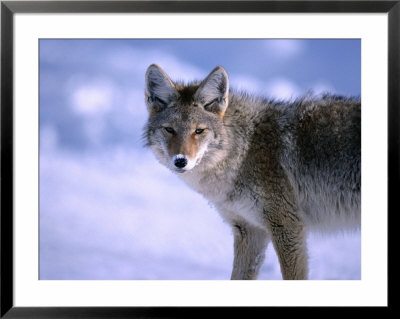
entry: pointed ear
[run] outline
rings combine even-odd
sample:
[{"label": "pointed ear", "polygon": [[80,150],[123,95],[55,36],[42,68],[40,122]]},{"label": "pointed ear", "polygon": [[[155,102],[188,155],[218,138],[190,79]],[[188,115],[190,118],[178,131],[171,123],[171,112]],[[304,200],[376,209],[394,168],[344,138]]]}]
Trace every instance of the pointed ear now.
[{"label": "pointed ear", "polygon": [[197,90],[195,95],[195,99],[201,103],[206,110],[215,113],[222,118],[225,112],[228,105],[229,91],[229,80],[228,75],[224,68],[219,66],[214,69],[201,84]]},{"label": "pointed ear", "polygon": [[148,67],[146,72],[145,79],[145,91],[146,103],[148,110],[151,115],[161,111],[176,97],[177,92],[174,84],[168,76],[158,65],[153,64]]}]

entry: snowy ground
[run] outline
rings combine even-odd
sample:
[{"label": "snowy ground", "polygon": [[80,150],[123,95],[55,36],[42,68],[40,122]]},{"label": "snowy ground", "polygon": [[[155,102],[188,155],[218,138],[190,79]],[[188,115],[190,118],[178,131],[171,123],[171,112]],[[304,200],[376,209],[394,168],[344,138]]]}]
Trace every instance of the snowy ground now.
[{"label": "snowy ground", "polygon": [[[167,279],[229,279],[233,257],[233,239],[230,228],[208,204],[202,197],[191,190],[169,171],[161,166],[148,151],[116,149],[107,152],[76,154],[49,148],[42,150],[40,158],[40,279],[118,279],[129,280],[152,279],[158,280]],[[311,235],[308,239],[310,262],[310,279],[361,279],[361,247],[360,232],[329,236]],[[270,245],[259,279],[281,279],[278,262],[274,251]]]}]

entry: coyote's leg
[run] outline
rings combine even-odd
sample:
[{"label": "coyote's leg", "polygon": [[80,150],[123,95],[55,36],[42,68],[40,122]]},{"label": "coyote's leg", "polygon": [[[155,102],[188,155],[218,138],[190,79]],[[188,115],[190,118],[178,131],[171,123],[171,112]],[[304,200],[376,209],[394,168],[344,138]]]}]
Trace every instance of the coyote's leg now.
[{"label": "coyote's leg", "polygon": [[272,240],[279,259],[282,275],[284,280],[302,280],[307,279],[308,267],[308,259],[306,249],[306,236],[302,223],[291,223],[288,225],[271,225]]},{"label": "coyote's leg", "polygon": [[232,280],[237,280],[244,279],[248,280],[252,279],[256,279],[260,268],[264,260],[265,252],[269,239],[267,232],[260,228],[252,226],[246,223],[233,223],[234,235],[234,256],[233,269],[231,277]]}]

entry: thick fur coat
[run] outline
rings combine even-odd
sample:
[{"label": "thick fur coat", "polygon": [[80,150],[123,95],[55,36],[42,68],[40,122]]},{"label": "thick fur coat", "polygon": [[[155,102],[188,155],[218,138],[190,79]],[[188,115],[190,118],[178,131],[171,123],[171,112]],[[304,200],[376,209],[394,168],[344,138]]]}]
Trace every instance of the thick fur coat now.
[{"label": "thick fur coat", "polygon": [[217,67],[202,81],[185,85],[173,82],[163,70],[155,64],[147,69],[145,95],[149,116],[144,135],[147,146],[151,147],[160,162],[177,174],[192,188],[212,203],[234,230],[234,259],[231,279],[256,279],[263,261],[266,247],[272,241],[280,262],[283,279],[307,279],[308,268],[307,264],[306,233],[308,229],[327,230],[360,226],[361,150],[361,104],[359,99],[328,95],[317,98],[310,96],[290,102],[279,102],[236,92],[230,89],[228,75],[222,67]]}]

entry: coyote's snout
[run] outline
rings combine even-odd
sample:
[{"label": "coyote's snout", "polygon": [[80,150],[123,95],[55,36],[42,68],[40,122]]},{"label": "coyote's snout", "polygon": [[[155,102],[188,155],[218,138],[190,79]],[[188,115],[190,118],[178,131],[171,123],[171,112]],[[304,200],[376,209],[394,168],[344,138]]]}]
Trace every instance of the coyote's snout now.
[{"label": "coyote's snout", "polygon": [[322,230],[346,227],[359,227],[360,220],[361,104],[358,99],[327,95],[320,98],[308,97],[285,103],[253,97],[230,90],[227,72],[221,67],[215,68],[203,81],[186,84],[173,82],[159,66],[152,65],[147,69],[145,81],[145,98],[149,116],[144,135],[147,146],[151,147],[160,162],[175,172],[191,187],[202,194],[213,203],[223,218],[232,226],[234,237],[234,255],[232,279],[256,279],[264,258],[264,253],[268,243],[272,242],[279,258],[283,279],[307,279],[306,231],[316,227]]}]

